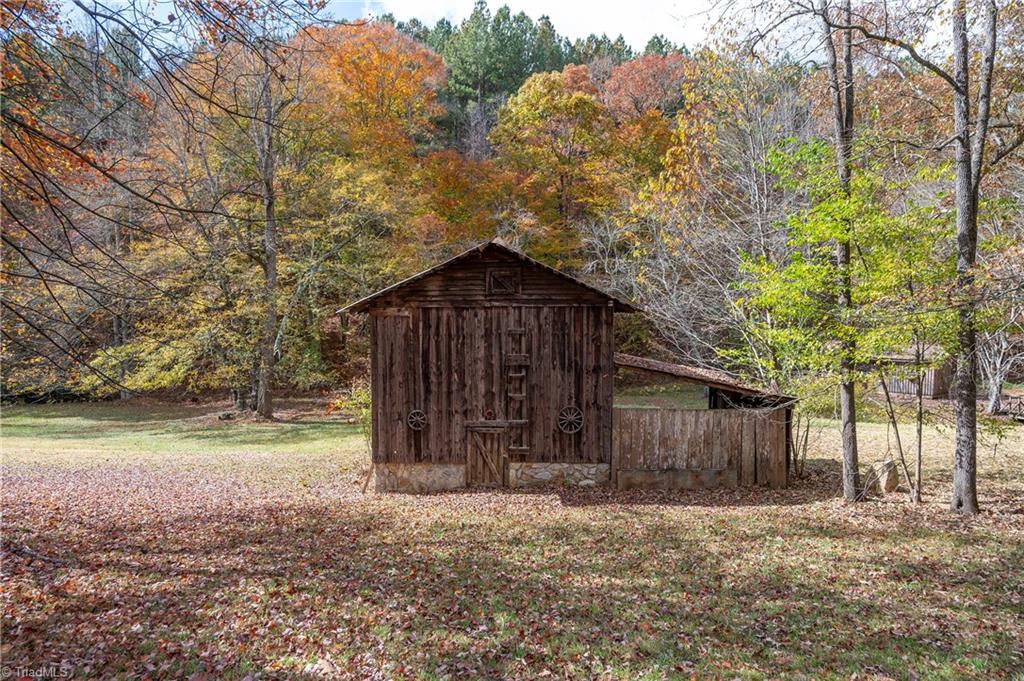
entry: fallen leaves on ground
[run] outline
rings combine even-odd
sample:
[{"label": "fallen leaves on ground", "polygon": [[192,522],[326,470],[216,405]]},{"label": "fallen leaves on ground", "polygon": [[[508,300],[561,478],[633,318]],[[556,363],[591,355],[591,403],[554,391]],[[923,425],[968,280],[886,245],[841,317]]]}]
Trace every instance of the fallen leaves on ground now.
[{"label": "fallen leaves on ground", "polygon": [[[915,508],[900,494],[851,506],[834,498],[838,470],[831,458],[812,461],[809,477],[784,490],[651,493],[555,488],[526,492],[470,492],[422,496],[360,494],[361,480],[352,449],[336,457],[288,454],[268,468],[265,455],[168,452],[136,463],[131,454],[53,461],[20,457],[3,463],[3,662],[28,668],[63,663],[79,677],[204,678],[780,678],[1006,678],[1024,669],[1024,504],[1020,477],[982,486],[984,514],[971,520],[946,512],[940,462],[935,462],[928,503]],[[1024,451],[1010,453],[1007,464],[1024,465]]]}]

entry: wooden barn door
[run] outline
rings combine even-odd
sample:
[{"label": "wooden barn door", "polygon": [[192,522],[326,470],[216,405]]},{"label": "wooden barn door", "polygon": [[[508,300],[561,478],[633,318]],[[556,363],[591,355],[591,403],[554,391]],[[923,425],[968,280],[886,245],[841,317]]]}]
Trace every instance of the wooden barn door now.
[{"label": "wooden barn door", "polygon": [[466,479],[468,486],[498,487],[506,485],[508,458],[506,448],[506,438],[504,429],[494,428],[467,428],[466,438],[467,444]]}]

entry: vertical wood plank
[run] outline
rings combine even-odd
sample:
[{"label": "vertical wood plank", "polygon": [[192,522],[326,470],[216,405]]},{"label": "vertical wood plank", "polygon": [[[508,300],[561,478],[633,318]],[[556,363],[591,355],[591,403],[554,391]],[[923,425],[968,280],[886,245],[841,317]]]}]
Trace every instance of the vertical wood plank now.
[{"label": "vertical wood plank", "polygon": [[612,409],[612,437],[610,457],[610,482],[613,487],[617,486],[618,478],[618,470],[620,463],[620,459],[619,454],[621,445],[618,436],[621,432],[623,424],[623,415],[622,410]]},{"label": "vertical wood plank", "polygon": [[551,308],[540,308],[539,316],[540,338],[538,346],[539,357],[537,358],[539,366],[538,374],[542,377],[542,381],[538,388],[539,394],[547,396],[539,410],[538,424],[541,438],[542,461],[552,461],[555,454],[555,442],[554,435],[555,425],[552,411],[557,410],[556,404],[560,397],[556,369],[552,360],[551,346],[554,341],[553,318],[553,312]]},{"label": "vertical wood plank", "polygon": [[719,469],[724,468],[723,433],[726,419],[725,419],[723,410],[714,410],[709,412],[710,417],[711,457],[711,465],[707,467],[710,469]]},{"label": "vertical wood plank", "polygon": [[729,410],[731,411],[722,411],[725,418],[723,451],[724,453],[723,468],[727,470],[736,470],[737,464],[737,452],[739,440],[739,427],[742,417],[742,412]]},{"label": "vertical wood plank", "polygon": [[717,436],[715,428],[717,410],[708,410],[701,412],[704,432],[703,449],[704,457],[700,467],[704,470],[716,468],[715,461],[715,443]]},{"label": "vertical wood plank", "polygon": [[699,411],[695,411],[691,413],[692,423],[692,428],[690,432],[690,456],[688,468],[692,470],[697,470],[703,468],[704,429],[703,420],[703,412]]},{"label": "vertical wood plank", "polygon": [[621,440],[624,448],[620,453],[625,460],[623,467],[631,469],[640,467],[638,454],[637,439],[638,435],[636,425],[636,410],[628,410],[628,418],[624,420],[624,436]]},{"label": "vertical wood plank", "polygon": [[614,304],[611,301],[602,309],[599,322],[601,331],[601,364],[599,371],[602,389],[599,407],[600,422],[603,427],[601,438],[602,456],[600,461],[610,461],[613,431],[614,391],[614,378],[615,374],[614,359]]},{"label": "vertical wood plank", "polygon": [[771,476],[771,459],[770,455],[772,443],[771,428],[768,418],[763,413],[758,415],[757,424],[757,453],[756,474],[758,486],[766,486],[770,484]]},{"label": "vertical wood plank", "polygon": [[691,413],[687,411],[681,411],[679,418],[679,450],[676,456],[676,460],[677,464],[680,469],[689,469],[692,455],[690,439],[692,430],[692,424]]},{"label": "vertical wood plank", "polygon": [[744,486],[753,486],[756,482],[756,418],[752,413],[746,412],[743,424],[743,435],[742,458],[740,484]]},{"label": "vertical wood plank", "polygon": [[[384,461],[381,451],[381,444],[379,431],[383,416],[381,412],[382,398],[380,383],[380,351],[372,351],[370,359],[370,371],[371,377],[370,381],[371,399],[371,461],[375,463]],[[380,339],[377,327],[378,318],[371,316],[368,323],[370,334],[370,340],[371,348],[378,348]]]},{"label": "vertical wood plank", "polygon": [[770,483],[773,488],[781,488],[786,486],[786,467],[785,434],[786,430],[785,419],[785,410],[777,409],[771,412],[770,417],[772,432],[772,449],[771,453],[772,467],[772,475]]},{"label": "vertical wood plank", "polygon": [[685,412],[678,410],[673,415],[674,448],[673,455],[673,461],[674,467],[680,469],[685,468],[686,446]]},{"label": "vertical wood plank", "polygon": [[654,418],[658,421],[658,439],[657,446],[660,469],[668,469],[675,468],[675,443],[674,422],[675,410],[655,410]]}]

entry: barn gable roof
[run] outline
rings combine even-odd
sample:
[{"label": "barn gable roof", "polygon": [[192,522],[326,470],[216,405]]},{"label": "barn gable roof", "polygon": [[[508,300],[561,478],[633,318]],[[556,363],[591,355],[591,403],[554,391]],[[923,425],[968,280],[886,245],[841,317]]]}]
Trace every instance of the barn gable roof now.
[{"label": "barn gable roof", "polygon": [[669,375],[689,381],[714,388],[736,392],[741,394],[775,399],[785,401],[792,401],[796,399],[789,396],[767,392],[745,384],[732,376],[723,372],[690,365],[675,364],[647,358],[621,353],[615,353],[614,362],[616,366],[639,369]]},{"label": "barn gable roof", "polygon": [[526,255],[520,251],[509,246],[497,238],[476,245],[451,258],[352,303],[340,309],[338,313],[354,313],[367,311],[377,299],[399,291],[427,277],[459,264],[475,256],[494,251],[516,258],[525,265],[537,268],[557,276],[592,293],[596,294],[613,303],[616,312],[635,312],[636,308],[630,303],[545,264]]}]

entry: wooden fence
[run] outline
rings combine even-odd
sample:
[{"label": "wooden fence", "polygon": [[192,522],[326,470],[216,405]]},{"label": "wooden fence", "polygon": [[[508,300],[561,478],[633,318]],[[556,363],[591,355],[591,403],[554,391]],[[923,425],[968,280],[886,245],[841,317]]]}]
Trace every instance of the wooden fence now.
[{"label": "wooden fence", "polygon": [[787,480],[787,433],[786,410],[743,410],[735,409],[691,410],[616,408],[614,414],[612,465],[612,480],[619,488],[692,489],[760,485],[776,488],[785,487]]}]

